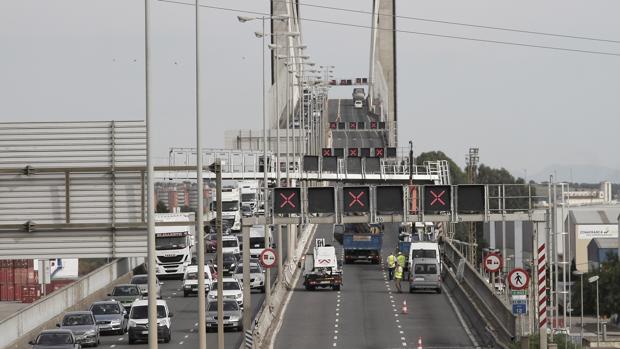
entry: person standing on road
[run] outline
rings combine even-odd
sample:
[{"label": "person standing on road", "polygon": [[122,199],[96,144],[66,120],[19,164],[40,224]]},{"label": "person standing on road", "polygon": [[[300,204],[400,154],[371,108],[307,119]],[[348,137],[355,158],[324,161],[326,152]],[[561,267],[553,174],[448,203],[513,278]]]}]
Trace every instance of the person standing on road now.
[{"label": "person standing on road", "polygon": [[406,258],[402,251],[399,251],[397,257],[397,264],[401,266],[403,269],[403,273],[407,272],[406,271]]},{"label": "person standing on road", "polygon": [[396,258],[393,253],[389,253],[391,254],[387,257],[388,270],[388,274],[389,280],[393,280],[394,275],[394,271],[396,264]]},{"label": "person standing on road", "polygon": [[401,281],[403,276],[403,267],[399,264],[397,264],[395,268],[394,274],[395,286],[398,291],[398,293],[402,293],[401,285]]}]

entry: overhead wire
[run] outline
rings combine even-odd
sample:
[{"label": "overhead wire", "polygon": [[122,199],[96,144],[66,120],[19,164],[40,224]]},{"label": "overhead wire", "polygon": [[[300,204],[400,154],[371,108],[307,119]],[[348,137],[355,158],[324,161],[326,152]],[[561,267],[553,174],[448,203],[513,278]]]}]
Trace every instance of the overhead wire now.
[{"label": "overhead wire", "polygon": [[[599,51],[552,46],[498,40],[484,39],[470,37],[415,31],[377,27],[373,27],[368,25],[364,25],[324,20],[310,18],[300,17],[299,20],[318,23],[358,28],[367,29],[373,29],[385,31],[389,31],[406,34],[461,40],[494,44],[515,46],[533,48],[579,53],[620,57],[620,53],[613,52]],[[203,7],[217,10],[265,16],[269,16],[270,14],[261,12],[246,10],[218,6],[208,5],[199,5]],[[192,6],[196,4],[173,0],[159,0],[157,1]]]}]

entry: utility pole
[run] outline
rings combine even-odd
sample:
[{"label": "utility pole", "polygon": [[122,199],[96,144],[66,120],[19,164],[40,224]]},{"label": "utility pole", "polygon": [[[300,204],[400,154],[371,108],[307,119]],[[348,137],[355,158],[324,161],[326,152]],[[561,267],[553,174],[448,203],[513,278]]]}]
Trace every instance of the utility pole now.
[{"label": "utility pole", "polygon": [[[467,169],[468,183],[473,184],[476,182],[478,163],[479,165],[479,148],[473,147],[469,148],[469,152],[467,156],[466,155]],[[477,237],[475,229],[475,223],[471,221],[468,225],[468,252],[467,254],[469,262],[474,266],[478,265],[477,260]],[[501,257],[506,258],[506,255]]]}]

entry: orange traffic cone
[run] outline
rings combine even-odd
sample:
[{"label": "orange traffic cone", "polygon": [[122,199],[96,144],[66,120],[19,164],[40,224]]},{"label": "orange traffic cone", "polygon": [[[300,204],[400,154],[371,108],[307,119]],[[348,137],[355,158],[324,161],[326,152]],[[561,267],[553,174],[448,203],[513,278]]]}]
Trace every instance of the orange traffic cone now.
[{"label": "orange traffic cone", "polygon": [[403,301],[402,310],[402,314],[408,314],[408,309],[407,305],[406,300]]},{"label": "orange traffic cone", "polygon": [[423,349],[422,339],[423,338],[419,337],[417,343],[416,349]]}]

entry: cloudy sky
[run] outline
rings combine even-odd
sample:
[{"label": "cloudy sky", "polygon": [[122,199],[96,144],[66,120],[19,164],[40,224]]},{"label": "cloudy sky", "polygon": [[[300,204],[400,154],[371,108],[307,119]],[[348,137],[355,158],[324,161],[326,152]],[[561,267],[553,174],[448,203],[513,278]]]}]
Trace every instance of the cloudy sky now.
[{"label": "cloudy sky", "polygon": [[[528,34],[427,22],[406,18],[398,18],[399,30],[619,54],[615,55],[592,54],[487,43],[407,33],[398,33],[398,96],[399,138],[404,146],[412,138],[417,152],[441,149],[461,164],[469,146],[479,146],[482,163],[509,168],[519,175],[534,174],[553,164],[570,166],[589,165],[620,168],[617,150],[620,146],[620,27],[617,21],[620,1],[586,1],[572,0],[524,1],[456,0],[436,1],[398,0],[397,11],[402,16],[612,40],[607,42]],[[0,121],[136,120],[144,118],[144,0],[4,0],[0,2]],[[223,130],[241,128],[261,127],[260,41],[251,34],[260,27],[258,22],[237,23],[235,11],[202,7],[201,44],[203,48],[202,76],[206,147],[223,147]],[[194,6],[154,0],[152,13],[153,87],[156,153],[162,163],[170,146],[194,146]],[[313,62],[334,65],[336,78],[368,76],[369,29],[305,21],[301,32]],[[369,26],[369,15],[302,5],[301,17]],[[204,0],[203,5],[266,13],[269,8],[267,0]],[[308,0],[303,3],[367,11],[371,9],[371,0]],[[350,89],[332,88],[333,97],[350,97]]]}]

